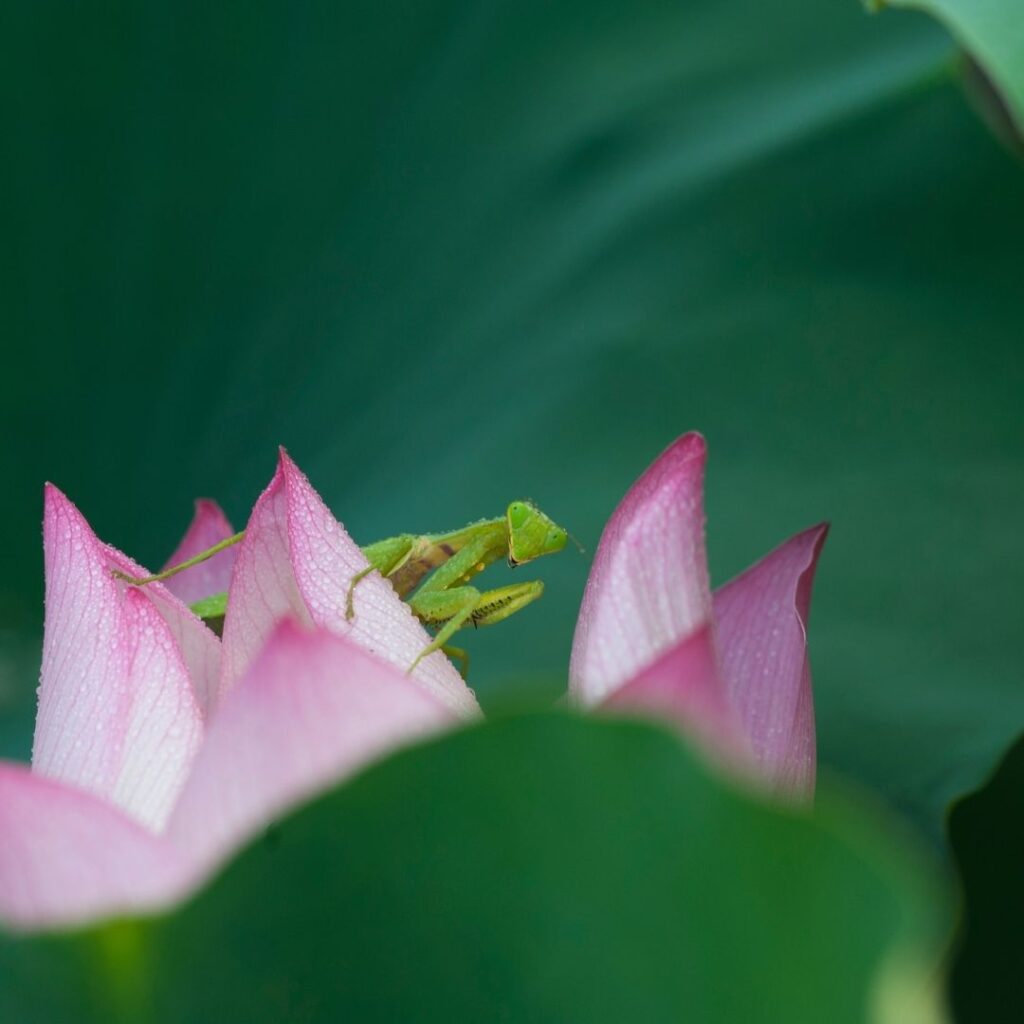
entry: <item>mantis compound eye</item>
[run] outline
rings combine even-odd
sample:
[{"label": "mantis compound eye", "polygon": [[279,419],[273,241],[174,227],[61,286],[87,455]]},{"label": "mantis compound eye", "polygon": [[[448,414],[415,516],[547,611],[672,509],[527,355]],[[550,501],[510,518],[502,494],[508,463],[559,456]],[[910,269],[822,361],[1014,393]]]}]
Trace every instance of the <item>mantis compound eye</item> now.
[{"label": "mantis compound eye", "polygon": [[545,553],[554,553],[563,549],[567,543],[568,537],[568,532],[562,527],[553,524],[548,532],[545,545]]},{"label": "mantis compound eye", "polygon": [[516,501],[509,504],[507,513],[509,525],[511,530],[520,530],[527,526],[534,511],[528,503],[520,501]]}]

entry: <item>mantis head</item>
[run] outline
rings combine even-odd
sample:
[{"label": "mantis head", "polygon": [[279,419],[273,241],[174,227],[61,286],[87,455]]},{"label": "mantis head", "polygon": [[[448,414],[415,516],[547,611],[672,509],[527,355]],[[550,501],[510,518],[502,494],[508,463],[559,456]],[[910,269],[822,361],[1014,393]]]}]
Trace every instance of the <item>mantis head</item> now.
[{"label": "mantis head", "polygon": [[524,501],[514,501],[507,508],[507,520],[509,540],[508,549],[508,561],[511,568],[544,555],[556,553],[565,547],[568,537],[567,531],[558,525],[531,503]]}]

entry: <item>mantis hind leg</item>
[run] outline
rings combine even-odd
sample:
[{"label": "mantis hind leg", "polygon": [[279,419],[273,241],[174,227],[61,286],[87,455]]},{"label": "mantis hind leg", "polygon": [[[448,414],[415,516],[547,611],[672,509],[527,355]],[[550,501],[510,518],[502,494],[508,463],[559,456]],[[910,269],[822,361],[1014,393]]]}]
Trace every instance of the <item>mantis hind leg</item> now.
[{"label": "mantis hind leg", "polygon": [[424,658],[445,646],[452,635],[470,620],[483,595],[475,588],[468,585],[451,589],[416,594],[409,602],[410,608],[421,622],[430,625],[439,624],[440,628],[431,643],[420,652],[407,671],[411,673]]},{"label": "mantis hind leg", "polygon": [[468,678],[469,664],[469,655],[464,649],[451,645],[445,645],[440,649],[450,660],[459,662],[459,670],[460,674],[464,680]]}]

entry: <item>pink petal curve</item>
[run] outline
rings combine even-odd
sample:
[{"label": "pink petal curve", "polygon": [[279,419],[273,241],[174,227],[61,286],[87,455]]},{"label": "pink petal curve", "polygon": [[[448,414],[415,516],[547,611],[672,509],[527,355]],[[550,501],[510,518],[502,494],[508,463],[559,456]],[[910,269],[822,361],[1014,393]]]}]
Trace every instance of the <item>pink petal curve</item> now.
[{"label": "pink petal curve", "polygon": [[747,769],[751,763],[751,752],[734,711],[727,700],[719,669],[711,626],[707,625],[690,634],[643,669],[631,680],[611,693],[600,705],[602,711],[623,711],[647,715],[674,725],[697,740],[706,749],[720,758]]},{"label": "pink petal curve", "polygon": [[731,701],[752,744],[761,774],[779,789],[799,797],[813,794],[815,775],[815,724],[806,631],[814,572],[828,529],[827,523],[807,529],[788,540],[713,594],[716,634],[723,675]]},{"label": "pink petal curve", "polygon": [[88,793],[31,773],[26,765],[0,762],[0,905],[0,923],[20,929],[67,926],[118,913],[125,913],[170,900],[178,891],[185,872],[174,848],[108,803]]},{"label": "pink petal curve", "polygon": [[110,576],[108,552],[73,504],[51,484],[45,491],[44,546],[46,573],[46,616],[38,711],[33,748],[33,771],[71,783],[117,803],[151,827],[160,828],[181,785],[201,736],[201,718],[188,674],[171,631],[145,595],[126,590]]},{"label": "pink petal curve", "polygon": [[702,435],[693,432],[680,437],[662,453],[629,490],[604,528],[589,576],[575,632],[570,668],[570,694],[583,705],[596,704],[670,647],[710,620],[710,594],[704,538],[703,486],[706,445]]},{"label": "pink petal curve", "polygon": [[187,853],[196,872],[201,873],[291,805],[334,784],[392,748],[457,723],[457,716],[423,687],[350,640],[321,629],[309,631],[290,619],[279,624],[241,683],[228,694],[215,717],[168,828],[168,837]]},{"label": "pink petal curve", "polygon": [[[165,584],[168,590],[186,604],[191,604],[201,599],[228,591],[231,574],[237,555],[236,547],[229,547],[211,558],[169,579]],[[162,568],[168,568],[185,561],[233,535],[235,531],[219,505],[212,499],[196,499],[193,519],[180,543]]]},{"label": "pink petal curve", "polygon": [[[152,602],[166,623],[179,648],[191,680],[194,694],[204,718],[210,714],[216,703],[221,667],[221,646],[219,638],[177,597],[162,583],[152,583],[137,589]],[[128,575],[137,577],[149,575],[149,570],[110,545],[103,545],[108,565]]]},{"label": "pink petal curve", "polygon": [[128,589],[124,596],[123,612],[127,636],[132,645],[126,684],[132,700],[119,742],[122,753],[119,773],[112,791],[107,796],[118,806],[155,831],[162,829],[182,787],[203,737],[203,722],[180,651],[159,612],[147,596],[134,589]]},{"label": "pink petal curve", "polygon": [[[289,615],[304,624],[321,626],[336,634],[350,637],[358,644],[404,671],[432,640],[388,582],[375,572],[361,581],[355,592],[353,621],[345,618],[346,599],[351,578],[369,563],[305,477],[282,449],[275,477],[255,504],[238,554],[230,591],[224,630],[224,653],[221,693],[229,691],[248,669],[280,619]],[[477,715],[477,700],[444,654],[437,652],[421,661],[412,677],[459,715]]]}]

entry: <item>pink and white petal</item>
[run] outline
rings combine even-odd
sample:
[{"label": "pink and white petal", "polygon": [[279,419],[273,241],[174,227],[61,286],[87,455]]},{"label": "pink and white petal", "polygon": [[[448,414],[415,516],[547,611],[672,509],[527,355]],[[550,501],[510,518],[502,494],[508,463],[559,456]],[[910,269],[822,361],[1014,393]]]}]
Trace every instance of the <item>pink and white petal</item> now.
[{"label": "pink and white petal", "polygon": [[203,720],[192,690],[188,672],[178,648],[159,612],[147,596],[135,589],[129,589],[124,596],[125,633],[133,645],[127,676],[127,688],[132,697],[120,744],[123,751],[119,773],[109,797],[116,804],[152,830],[159,831],[163,828],[187,776],[203,737]]},{"label": "pink and white petal", "polygon": [[[159,612],[177,644],[188,671],[195,697],[204,718],[210,714],[215,706],[221,671],[222,648],[219,638],[163,583],[152,583],[137,589],[148,598]],[[110,545],[103,545],[108,566],[131,576],[140,577],[149,575],[150,571]],[[120,589],[129,589],[118,583]]]},{"label": "pink and white petal", "polygon": [[68,926],[101,917],[145,909],[171,900],[179,891],[184,874],[177,850],[108,803],[84,791],[32,774],[25,765],[0,762],[0,917],[0,924],[20,929]]},{"label": "pink and white petal", "polygon": [[240,684],[227,694],[208,731],[204,744],[170,822],[167,835],[192,860],[196,878],[294,804],[327,789],[392,749],[453,725],[460,720],[450,709],[403,673],[365,651],[353,641],[320,629],[308,630],[290,619],[279,624]]},{"label": "pink and white petal", "polygon": [[666,651],[631,680],[611,693],[599,707],[604,711],[637,713],[664,721],[677,727],[718,758],[746,769],[752,765],[752,753],[735,714],[726,697],[715,652],[712,627],[705,625]]},{"label": "pink and white petal", "polygon": [[127,680],[131,650],[125,642],[120,589],[108,570],[105,550],[75,506],[55,487],[47,484],[44,501],[45,620],[41,675],[32,762],[35,772],[80,786],[96,794],[109,795],[117,781],[122,755],[120,744],[131,703]]},{"label": "pink and white petal", "polygon": [[[167,580],[166,588],[187,605],[204,598],[227,591],[238,551],[233,545],[209,559]],[[193,519],[182,540],[163,568],[175,566],[210,548],[233,535],[235,531],[219,505],[211,499],[196,499]]]},{"label": "pink and white petal", "polygon": [[749,738],[762,775],[778,789],[799,797],[813,794],[815,775],[815,725],[806,633],[814,571],[829,527],[823,523],[794,536],[713,594],[716,634],[722,672],[730,699]]},{"label": "pink and white petal", "polygon": [[[222,693],[236,685],[280,619],[289,614],[305,624],[314,624],[349,638],[404,671],[432,640],[388,582],[375,572],[360,582],[354,594],[355,617],[350,621],[345,614],[350,580],[368,564],[364,555],[287,454],[282,451],[276,474],[254,508],[238,557],[230,591],[224,630],[224,659]],[[421,661],[412,677],[460,715],[469,716],[479,713],[474,696],[447,658],[439,651]]]},{"label": "pink and white petal", "polygon": [[704,537],[703,482],[706,448],[703,436],[691,432],[674,441],[633,485],[605,526],[588,580],[576,628],[570,666],[570,694],[583,706],[598,703],[673,645],[710,620],[710,595]]},{"label": "pink and white petal", "polygon": [[[350,622],[344,617],[350,579],[369,563],[342,525],[332,516],[303,473],[285,453],[281,453],[289,508],[290,543],[297,583],[315,624],[349,637],[357,643],[405,672],[432,638],[386,579],[375,572],[360,582],[354,594],[355,615]],[[480,712],[476,699],[457,670],[443,653],[437,651],[420,662],[412,677],[457,714],[473,717]]]},{"label": "pink and white petal", "polygon": [[308,626],[312,626],[312,619],[298,588],[292,566],[289,537],[288,506],[283,468],[280,461],[274,477],[255,503],[246,527],[245,536],[238,548],[235,569],[228,593],[228,612],[224,621],[220,690],[222,697],[230,692],[257,658],[278,623],[284,618],[291,617]]},{"label": "pink and white petal", "polygon": [[62,780],[122,805],[139,819],[156,828],[166,817],[199,740],[201,720],[189,678],[168,625],[140,591],[129,592],[111,577],[108,552],[72,503],[57,489],[48,485],[45,495],[44,546],[46,573],[46,614],[43,657],[32,767],[39,774]]}]

